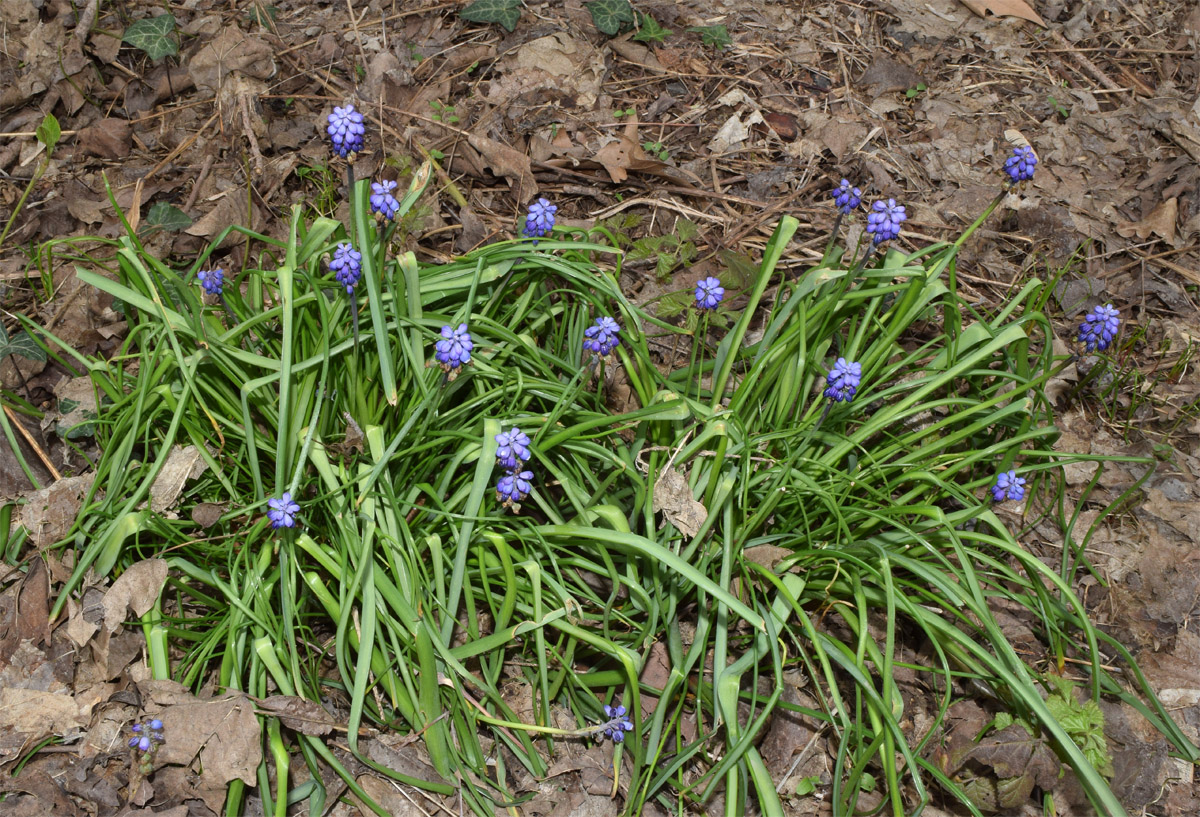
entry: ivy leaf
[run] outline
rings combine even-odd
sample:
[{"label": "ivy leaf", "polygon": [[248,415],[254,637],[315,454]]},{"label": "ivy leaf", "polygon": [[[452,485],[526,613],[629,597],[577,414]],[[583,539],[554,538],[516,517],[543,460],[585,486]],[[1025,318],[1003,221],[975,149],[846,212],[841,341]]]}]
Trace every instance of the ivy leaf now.
[{"label": "ivy leaf", "polygon": [[700,33],[704,45],[713,47],[722,50],[732,45],[732,40],[725,26],[723,25],[715,25],[713,26],[707,26],[691,27],[687,29],[689,32]]},{"label": "ivy leaf", "polygon": [[478,0],[459,12],[460,17],[471,22],[486,23],[498,23],[510,32],[514,31],[520,16],[520,0]]},{"label": "ivy leaf", "polygon": [[0,361],[11,355],[18,355],[29,360],[46,361],[47,357],[45,350],[28,331],[22,330],[10,338],[4,328],[0,324]]},{"label": "ivy leaf", "polygon": [[720,277],[727,287],[742,290],[750,288],[757,279],[759,271],[758,267],[749,256],[728,250],[719,250],[718,255],[728,271]]},{"label": "ivy leaf", "polygon": [[36,130],[36,139],[46,147],[47,156],[53,151],[61,135],[61,129],[58,120],[51,114],[47,114]]},{"label": "ivy leaf", "polygon": [[594,0],[585,4],[591,14],[595,27],[606,35],[613,36],[617,35],[625,25],[632,25],[635,21],[633,11],[628,0]]},{"label": "ivy leaf", "polygon": [[640,29],[637,34],[633,36],[632,40],[648,43],[663,43],[667,37],[674,33],[673,31],[662,26],[651,16],[643,13],[641,16],[641,22]]},{"label": "ivy leaf", "polygon": [[180,209],[170,204],[163,202],[156,202],[150,208],[145,223],[147,227],[163,229],[169,231],[177,231],[185,229],[192,224],[192,219]]},{"label": "ivy leaf", "polygon": [[127,28],[122,41],[142,50],[154,61],[178,53],[178,47],[172,36],[176,27],[176,21],[173,15],[167,14],[156,17],[138,20]]}]

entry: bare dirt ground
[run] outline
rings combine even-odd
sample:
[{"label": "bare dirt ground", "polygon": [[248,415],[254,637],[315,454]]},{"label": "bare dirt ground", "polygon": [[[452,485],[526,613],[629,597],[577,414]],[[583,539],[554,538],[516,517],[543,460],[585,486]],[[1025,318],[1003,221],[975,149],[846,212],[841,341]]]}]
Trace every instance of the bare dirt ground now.
[{"label": "bare dirt ground", "polygon": [[[427,154],[440,160],[437,181],[403,229],[405,243],[430,263],[515,232],[523,208],[537,195],[557,202],[562,223],[590,227],[604,218],[633,245],[622,283],[642,303],[757,258],[779,215],[796,215],[804,225],[785,262],[798,271],[819,258],[834,218],[827,191],[842,178],[909,206],[901,246],[913,249],[961,234],[996,193],[1002,159],[1023,138],[1041,159],[1036,181],[981,228],[966,245],[958,276],[983,309],[997,308],[1031,279],[1061,275],[1047,309],[1064,339],[1087,307],[1110,300],[1126,320],[1114,389],[1073,394],[1071,373],[1059,386],[1063,451],[1154,457],[1156,466],[1119,513],[1091,532],[1100,510],[1146,477],[1147,466],[1120,463],[1068,472],[1069,491],[1087,498],[1073,530],[1097,571],[1080,589],[1098,623],[1129,646],[1191,740],[1200,739],[1200,557],[1199,380],[1193,362],[1200,326],[1200,57],[1200,7],[1167,0],[1034,0],[1045,27],[1013,17],[979,16],[959,0],[848,2],[709,0],[634,3],[671,34],[658,42],[603,35],[580,0],[525,4],[514,32],[460,19],[463,2],[185,2],[173,4],[5,0],[0,6],[0,222],[6,222],[41,169],[0,250],[5,330],[15,341],[21,314],[83,354],[109,354],[125,336],[122,316],[74,278],[75,264],[108,257],[122,228],[105,187],[159,257],[181,267],[233,222],[280,237],[297,202],[345,217],[322,129],[331,106],[351,101],[368,116],[368,150],[358,159],[357,176],[406,178]],[[130,793],[121,733],[144,696],[194,701],[199,717],[246,718],[146,680],[138,631],[120,625],[131,588],[117,608],[106,585],[93,586],[61,621],[45,624],[48,607],[70,567],[70,553],[30,550],[15,569],[0,566],[0,789],[12,792],[0,814],[218,814],[226,781],[254,774],[233,762],[199,776],[186,760]],[[63,440],[87,395],[59,364],[5,354],[0,370],[4,388],[27,404],[6,410],[42,488],[36,493],[6,445],[0,447],[0,493],[38,526],[32,546],[61,539],[86,488],[89,440]],[[1116,790],[1133,814],[1200,814],[1200,797],[1190,767],[1169,757],[1166,742],[1129,709],[1107,708]],[[779,719],[761,747],[777,781],[829,778],[830,756],[809,723]],[[564,767],[559,804],[533,800],[528,814],[610,814],[620,808],[590,787],[587,767]],[[121,39],[130,25],[167,9],[179,54],[155,59]],[[1059,527],[1031,512],[1014,518],[1026,546],[1056,565],[1065,541]],[[56,115],[64,136],[48,162],[33,133],[47,112]],[[396,814],[436,813],[374,786]],[[793,814],[829,813],[819,795],[791,797]],[[214,258],[236,269],[245,244],[229,239]],[[697,28],[723,26],[730,40],[721,48]]]}]

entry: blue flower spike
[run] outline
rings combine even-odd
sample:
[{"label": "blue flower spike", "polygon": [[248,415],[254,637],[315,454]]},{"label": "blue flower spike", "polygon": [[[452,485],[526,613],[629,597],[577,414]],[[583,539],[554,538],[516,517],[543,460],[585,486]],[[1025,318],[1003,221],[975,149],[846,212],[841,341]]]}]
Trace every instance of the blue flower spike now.
[{"label": "blue flower spike", "polygon": [[163,731],[163,722],[158,719],[152,719],[148,724],[136,723],[131,726],[133,737],[129,739],[128,746],[134,750],[134,758],[137,763],[138,771],[143,775],[149,775],[153,769],[154,758],[159,746],[165,742]]},{"label": "blue flower spike", "polygon": [[211,270],[202,270],[197,273],[197,278],[205,291],[210,295],[220,297],[223,295],[224,278],[224,273],[222,269],[218,268]]},{"label": "blue flower spike", "polygon": [[895,238],[900,234],[900,224],[907,220],[906,207],[898,204],[893,198],[886,201],[880,200],[873,203],[868,219],[866,230],[872,237],[873,245],[877,245]]},{"label": "blue flower spike", "polygon": [[335,250],[333,257],[328,264],[329,269],[334,272],[337,282],[344,287],[347,294],[352,295],[361,278],[362,272],[361,262],[363,256],[349,243],[340,243]]},{"label": "blue flower spike", "polygon": [[330,139],[333,150],[337,155],[343,158],[351,157],[355,153],[362,150],[364,142],[365,128],[362,115],[351,104],[344,107],[335,107],[333,112],[328,117],[328,123],[326,131]]},{"label": "blue flower spike", "polygon": [[1033,179],[1038,159],[1032,148],[1026,145],[1014,149],[1011,156],[1005,161],[1004,171],[1009,177],[1009,186],[1015,186]]},{"label": "blue flower spike", "polygon": [[525,224],[522,230],[522,236],[535,239],[533,243],[537,243],[536,239],[544,237],[550,233],[556,222],[555,214],[559,208],[544,198],[540,198],[529,206]]},{"label": "blue flower spike", "polygon": [[496,455],[498,464],[507,471],[512,472],[519,471],[523,463],[531,459],[531,452],[529,447],[531,443],[529,436],[514,426],[513,428],[506,432],[502,432],[494,436],[498,446]]},{"label": "blue flower spike", "polygon": [[602,724],[598,731],[603,731],[604,735],[616,743],[622,743],[626,732],[631,732],[635,725],[626,717],[627,711],[623,704],[616,707],[605,705],[604,711],[608,721]]},{"label": "blue flower spike", "polygon": [[593,326],[587,328],[584,333],[583,348],[601,357],[605,357],[613,351],[620,343],[619,333],[622,329],[611,317],[603,316],[596,319]]},{"label": "blue flower spike", "polygon": [[393,194],[398,185],[395,181],[386,180],[381,182],[376,182],[371,185],[372,193],[370,197],[370,208],[377,221],[391,221],[395,219],[399,208],[399,202]]},{"label": "blue flower spike", "polygon": [[521,502],[526,498],[532,490],[532,482],[534,475],[531,470],[508,472],[498,480],[496,489],[497,499],[505,508],[510,507],[515,511],[519,511]]},{"label": "blue flower spike", "polygon": [[1001,502],[1006,500],[1019,501],[1024,498],[1026,480],[1018,476],[1015,470],[1008,470],[998,474],[991,490],[994,501]]},{"label": "blue flower spike", "polygon": [[441,327],[441,339],[435,344],[435,356],[443,371],[447,373],[450,380],[454,379],[461,370],[462,365],[470,363],[472,351],[474,347],[473,341],[466,324],[462,323],[455,329],[448,325]]},{"label": "blue flower spike", "polygon": [[1078,342],[1083,343],[1088,353],[1097,350],[1104,351],[1114,341],[1121,323],[1119,311],[1109,303],[1094,308],[1086,316],[1078,331]]},{"label": "blue flower spike", "polygon": [[714,310],[723,301],[725,290],[719,279],[711,276],[697,282],[695,290],[695,305],[698,310]]},{"label": "blue flower spike", "polygon": [[295,527],[296,517],[300,510],[300,506],[294,502],[291,492],[284,491],[279,499],[273,498],[268,500],[268,518],[275,529]]},{"label": "blue flower spike", "polygon": [[836,402],[849,402],[855,395],[861,383],[862,368],[860,362],[850,362],[843,358],[839,357],[826,377],[827,387],[824,392],[825,396]]},{"label": "blue flower spike", "polygon": [[836,207],[842,215],[848,215],[860,206],[862,197],[861,189],[852,186],[848,179],[842,179],[840,185],[831,191],[831,195],[834,199]]}]

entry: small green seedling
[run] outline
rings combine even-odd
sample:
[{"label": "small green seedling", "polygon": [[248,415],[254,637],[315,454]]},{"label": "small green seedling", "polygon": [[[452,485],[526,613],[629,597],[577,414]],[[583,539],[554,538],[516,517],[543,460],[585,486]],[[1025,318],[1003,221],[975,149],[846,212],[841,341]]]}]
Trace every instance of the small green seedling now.
[{"label": "small green seedling", "polygon": [[434,112],[432,116],[433,120],[451,124],[459,121],[459,117],[455,115],[453,106],[445,105],[437,100],[431,100],[430,105]]},{"label": "small green seedling", "polygon": [[636,41],[647,43],[663,43],[667,37],[673,34],[673,31],[662,26],[651,16],[644,13],[640,15],[640,24],[638,33],[634,35],[632,39]]},{"label": "small green seedling", "polygon": [[703,45],[715,48],[718,50],[724,50],[732,45],[732,40],[725,25],[714,25],[712,26],[700,26],[687,28],[687,31],[701,34]]},{"label": "small green seedling", "polygon": [[665,147],[661,141],[648,141],[643,143],[642,147],[647,153],[664,162],[669,160],[670,156],[669,150]]},{"label": "small green seedling", "polygon": [[633,116],[636,112],[634,106],[626,109],[616,109],[613,114],[614,118],[619,119],[623,117],[628,117]]},{"label": "small green seedling", "polygon": [[921,81],[913,87],[908,89],[905,94],[906,99],[912,100],[918,96],[923,92],[927,90],[927,85]]}]

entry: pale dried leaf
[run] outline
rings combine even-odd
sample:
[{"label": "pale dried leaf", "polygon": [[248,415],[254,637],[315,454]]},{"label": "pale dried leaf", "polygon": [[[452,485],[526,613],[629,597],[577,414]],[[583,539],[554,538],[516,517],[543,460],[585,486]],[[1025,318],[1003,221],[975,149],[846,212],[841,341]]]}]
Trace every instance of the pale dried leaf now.
[{"label": "pale dried leaf", "polygon": [[237,71],[255,79],[266,80],[275,75],[276,67],[271,46],[262,39],[247,34],[235,26],[226,26],[212,42],[202,47],[189,61],[188,69],[197,87],[211,95],[216,93],[230,72]]},{"label": "pale dried leaf", "polygon": [[1175,228],[1178,216],[1178,199],[1173,197],[1158,205],[1152,212],[1139,222],[1131,222],[1117,226],[1116,231],[1124,237],[1130,238],[1135,235],[1142,241],[1146,241],[1152,235],[1156,235],[1163,239],[1169,244],[1176,245],[1176,237]]},{"label": "pale dried leaf", "polygon": [[989,13],[999,17],[1015,17],[1027,20],[1045,28],[1046,24],[1040,16],[1023,0],[962,0],[965,6],[980,17],[986,17]]},{"label": "pale dried leaf", "polygon": [[150,490],[150,506],[153,511],[162,514],[175,504],[186,482],[200,476],[208,466],[196,445],[174,447]]},{"label": "pale dried leaf", "polygon": [[0,689],[0,733],[9,730],[28,735],[64,734],[83,725],[78,706],[72,697],[61,692],[49,692],[9,687]]},{"label": "pale dried leaf", "polygon": [[149,559],[134,564],[119,577],[105,595],[103,602],[105,629],[111,633],[125,620],[127,609],[131,609],[136,616],[142,616],[154,605],[166,580],[167,574],[167,562],[162,559]]},{"label": "pale dried leaf", "polygon": [[694,498],[686,479],[675,467],[669,466],[663,470],[655,484],[653,498],[654,512],[662,512],[666,520],[689,538],[695,536],[707,520],[708,512],[704,505]]},{"label": "pale dried leaf", "polygon": [[514,195],[519,202],[526,202],[537,193],[537,184],[534,178],[529,157],[514,149],[486,137],[471,134],[467,137],[469,144],[479,152],[490,170],[497,176],[509,179],[514,186]]},{"label": "pale dried leaf", "polygon": [[51,486],[31,494],[21,512],[21,523],[29,532],[33,544],[40,548],[63,539],[72,526],[81,504],[94,479],[94,473],[81,476],[62,479]]},{"label": "pale dried leaf", "polygon": [[277,695],[255,700],[260,711],[277,717],[283,725],[302,734],[313,736],[323,736],[329,734],[338,723],[319,703],[294,696]]}]

